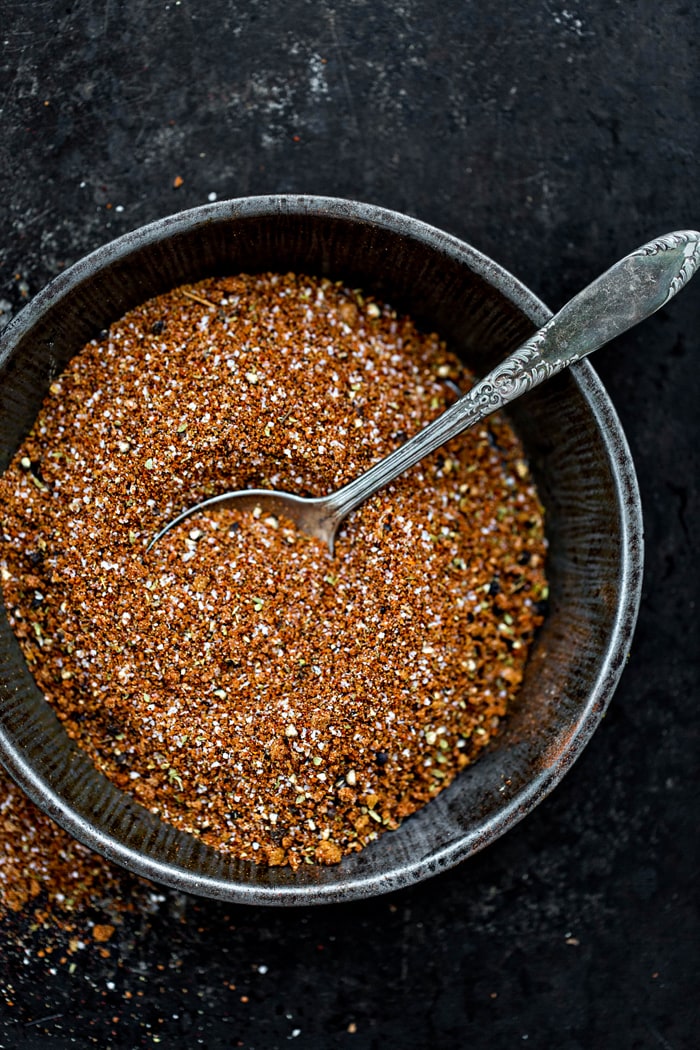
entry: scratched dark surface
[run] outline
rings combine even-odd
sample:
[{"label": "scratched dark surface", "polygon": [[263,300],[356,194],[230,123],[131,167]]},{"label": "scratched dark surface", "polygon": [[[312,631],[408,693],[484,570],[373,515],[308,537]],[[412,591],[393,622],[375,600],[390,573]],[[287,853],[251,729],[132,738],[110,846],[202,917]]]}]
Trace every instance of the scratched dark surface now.
[{"label": "scratched dark surface", "polygon": [[[619,256],[661,232],[700,224],[697,189],[700,154],[699,12],[692,4],[618,0],[501,2],[406,0],[191,2],[3,2],[0,23],[0,325],[69,263],[122,232],[207,199],[286,191],[351,197],[408,212],[462,237],[507,266],[554,308]],[[459,868],[398,894],[338,907],[284,911],[225,906],[164,892],[151,913],[126,917],[107,959],[79,956],[72,971],[26,952],[0,927],[0,985],[0,1047],[230,1047],[483,1048],[678,1050],[697,1045],[699,966],[697,793],[698,705],[696,523],[698,519],[700,283],[651,320],[598,355],[595,362],[623,421],[640,477],[648,552],[643,601],[633,653],[607,717],[581,759],[553,795],[502,840]]]}]

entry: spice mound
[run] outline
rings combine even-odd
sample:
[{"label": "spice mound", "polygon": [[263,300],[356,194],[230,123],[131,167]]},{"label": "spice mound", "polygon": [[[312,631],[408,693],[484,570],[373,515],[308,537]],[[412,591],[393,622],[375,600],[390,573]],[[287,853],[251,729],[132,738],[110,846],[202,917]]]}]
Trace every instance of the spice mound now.
[{"label": "spice mound", "polygon": [[354,513],[340,530],[334,554],[283,519],[228,509],[188,519],[146,552],[154,533],[185,507],[226,490],[262,486],[318,497],[348,482],[441,413],[472,380],[437,335],[423,333],[387,305],[326,279],[268,274],[211,279],[167,293],[132,311],[83,349],[53,385],[33,429],[0,482],[3,511],[1,576],[10,620],[33,676],[67,729],[105,775],[166,821],[222,851],[263,864],[336,863],[400,822],[444,789],[493,737],[518,686],[546,596],[544,518],[522,449],[508,422],[495,416],[417,465]]}]

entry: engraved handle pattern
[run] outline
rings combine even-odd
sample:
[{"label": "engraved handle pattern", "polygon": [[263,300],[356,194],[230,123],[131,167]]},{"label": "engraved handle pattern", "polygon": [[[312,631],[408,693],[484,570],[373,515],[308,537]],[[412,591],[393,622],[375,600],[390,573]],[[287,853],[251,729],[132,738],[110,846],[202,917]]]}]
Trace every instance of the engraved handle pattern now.
[{"label": "engraved handle pattern", "polygon": [[678,272],[670,282],[664,305],[676,294],[680,291],[697,270],[700,265],[700,241],[697,234],[693,231],[678,231],[663,236],[639,249],[637,253],[649,256],[657,255],[661,252],[682,249],[683,254]]},{"label": "engraved handle pattern", "polygon": [[569,302],[565,307],[477,385],[472,392],[483,407],[495,411],[583,357],[655,312],[680,291],[700,266],[700,234],[694,231],[676,231],[644,245],[617,263]]},{"label": "engraved handle pattern", "polygon": [[507,359],[475,387],[471,393],[476,395],[479,405],[490,413],[517,398],[553,375],[557,369],[542,356],[540,349],[546,338],[546,326],[536,332],[534,336],[515,350]]},{"label": "engraved handle pattern", "polygon": [[447,441],[640,322],[667,303],[691,278],[700,264],[700,232],[678,231],[663,236],[641,247],[615,264],[570,301],[542,327],[458,401],[401,447],[377,463],[365,473],[328,498],[329,512],[337,524],[369,497]]}]

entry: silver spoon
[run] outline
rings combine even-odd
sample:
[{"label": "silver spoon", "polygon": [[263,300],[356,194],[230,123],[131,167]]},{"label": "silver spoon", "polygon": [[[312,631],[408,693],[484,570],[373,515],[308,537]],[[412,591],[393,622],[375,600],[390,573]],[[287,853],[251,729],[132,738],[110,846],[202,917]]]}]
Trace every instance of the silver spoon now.
[{"label": "silver spoon", "polygon": [[293,521],[301,531],[324,541],[332,553],[339,524],[368,498],[452,438],[634,326],[667,303],[693,275],[700,264],[700,232],[678,231],[657,238],[620,260],[566,304],[557,314],[452,406],[403,445],[337,491],[321,498],[308,498],[274,490],[249,489],[224,493],[193,505],[166,524],[149,543],[148,551],[171,529],[193,515],[206,510],[234,505],[241,511],[260,509],[266,515],[283,516]]}]

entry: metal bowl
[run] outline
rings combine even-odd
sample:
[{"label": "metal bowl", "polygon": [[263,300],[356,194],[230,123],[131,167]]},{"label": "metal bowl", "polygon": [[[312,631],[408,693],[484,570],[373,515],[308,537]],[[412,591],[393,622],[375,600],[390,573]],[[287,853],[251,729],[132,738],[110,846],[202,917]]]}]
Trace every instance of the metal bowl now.
[{"label": "metal bowl", "polygon": [[[34,683],[0,606],[0,757],[9,772],[39,806],[79,840],[132,871],[189,893],[261,905],[311,904],[364,897],[408,885],[458,863],[505,832],[550,792],[580,753],[604,714],[625,663],[638,610],[642,564],[641,512],[633,464],[616,413],[590,364],[582,362],[516,402],[509,414],[524,443],[546,511],[549,543],[550,611],[529,660],[525,681],[498,743],[442,793],[402,825],[335,867],[267,868],[230,858],[162,822],[103,777],[69,738]],[[5,331],[0,342],[0,471],[4,469],[34,420],[52,379],[85,343],[135,305],[178,285],[214,274],[290,270],[339,278],[382,296],[446,338],[477,374],[486,371],[549,317],[547,308],[509,273],[465,243],[409,217],[355,202],[305,196],[275,196],[219,202],[160,220],[100,248],[54,280]]]}]

